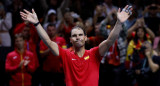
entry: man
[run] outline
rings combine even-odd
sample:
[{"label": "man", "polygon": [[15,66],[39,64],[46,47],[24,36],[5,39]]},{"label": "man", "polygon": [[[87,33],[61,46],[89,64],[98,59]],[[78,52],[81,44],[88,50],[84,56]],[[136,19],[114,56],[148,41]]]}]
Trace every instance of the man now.
[{"label": "man", "polygon": [[118,36],[118,35],[122,29],[122,23],[126,21],[130,15],[131,13],[132,7],[127,5],[123,10],[123,11],[120,12],[120,8],[118,11],[117,16],[118,19],[116,24],[114,28],[107,39],[102,42],[98,47],[95,47],[89,50],[85,50],[85,42],[87,39],[87,37],[84,31],[81,27],[77,26],[73,28],[72,27],[70,41],[72,43],[73,47],[73,51],[63,49],[56,44],[55,42],[51,41],[47,34],[40,24],[36,14],[33,9],[32,12],[32,13],[26,10],[23,10],[26,12],[20,12],[20,14],[23,20],[28,21],[32,23],[36,26],[37,31],[39,34],[41,38],[47,46],[51,49],[52,53],[56,56],[60,56],[60,57],[62,60],[65,76],[66,84],[66,86],[98,86],[99,74],[99,70],[100,62],[102,57],[100,56],[104,56],[105,53],[109,48],[115,41]]},{"label": "man", "polygon": [[33,73],[36,69],[36,64],[33,53],[29,52],[30,51],[25,50],[24,44],[24,40],[22,34],[16,34],[15,37],[15,45],[16,47],[14,51],[10,52],[7,56],[5,67],[5,70],[11,74],[10,86],[31,86],[31,81],[32,77],[31,73]]},{"label": "man", "polygon": [[[40,42],[40,54],[43,59],[43,69],[44,73],[43,80],[44,84],[43,82],[42,85],[47,86],[51,86],[51,84],[54,84],[54,86],[64,86],[64,77],[62,65],[61,59],[58,57],[53,55],[48,47],[44,44],[42,40]],[[60,46],[63,48],[67,48],[65,39],[62,37],[57,36],[56,31],[57,30],[54,24],[48,24],[46,31],[50,39],[55,42]]]},{"label": "man", "polygon": [[[149,82],[152,84],[147,86],[151,86],[151,85],[154,86],[160,86],[160,81],[159,83],[160,77],[160,58],[158,55],[157,57],[157,52],[154,51],[151,44],[152,43],[146,42],[145,41],[143,45],[147,48],[145,50],[145,54],[147,58],[148,62],[147,60],[150,69],[152,72]],[[145,81],[144,83],[146,83]],[[148,85],[144,85],[146,86]]]}]

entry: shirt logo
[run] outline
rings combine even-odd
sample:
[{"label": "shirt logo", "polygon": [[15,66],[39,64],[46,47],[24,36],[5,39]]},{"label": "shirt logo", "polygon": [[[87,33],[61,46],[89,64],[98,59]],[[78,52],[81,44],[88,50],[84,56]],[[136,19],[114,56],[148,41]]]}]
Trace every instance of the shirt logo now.
[{"label": "shirt logo", "polygon": [[72,58],[72,60],[78,60],[73,58]]},{"label": "shirt logo", "polygon": [[14,56],[13,59],[16,59],[17,57],[18,56]]},{"label": "shirt logo", "polygon": [[29,56],[27,56],[23,57],[27,60],[29,59]]},{"label": "shirt logo", "polygon": [[85,60],[88,60],[89,58],[89,56],[84,57]]}]

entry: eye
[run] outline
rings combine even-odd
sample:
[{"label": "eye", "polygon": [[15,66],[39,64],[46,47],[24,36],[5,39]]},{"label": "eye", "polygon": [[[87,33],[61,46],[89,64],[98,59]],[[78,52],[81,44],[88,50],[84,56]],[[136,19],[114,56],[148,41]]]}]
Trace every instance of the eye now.
[{"label": "eye", "polygon": [[83,36],[83,34],[79,34],[79,36]]},{"label": "eye", "polygon": [[72,37],[76,37],[75,33],[73,36],[72,34]]}]

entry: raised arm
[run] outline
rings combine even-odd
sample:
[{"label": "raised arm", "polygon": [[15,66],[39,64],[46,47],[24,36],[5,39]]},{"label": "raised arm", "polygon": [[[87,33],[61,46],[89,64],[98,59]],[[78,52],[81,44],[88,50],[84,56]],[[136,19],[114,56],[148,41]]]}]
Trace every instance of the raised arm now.
[{"label": "raised arm", "polygon": [[36,14],[34,10],[32,8],[32,12],[30,12],[26,10],[23,11],[25,12],[20,12],[21,18],[25,21],[27,21],[33,24],[38,24],[35,26],[38,33],[43,42],[49,47],[55,56],[59,56],[59,53],[58,46],[55,42],[51,41],[45,30],[43,28],[39,22],[39,21]]},{"label": "raised arm", "polygon": [[124,23],[129,17],[132,13],[131,10],[132,12],[132,7],[127,5],[128,6],[124,6],[126,7],[120,12],[120,8],[119,8],[117,15],[118,20],[117,20],[116,24],[110,34],[108,38],[101,43],[100,42],[99,48],[99,52],[101,56],[105,56],[104,55],[110,47],[115,41],[118,37],[120,32],[122,29],[122,23]]}]

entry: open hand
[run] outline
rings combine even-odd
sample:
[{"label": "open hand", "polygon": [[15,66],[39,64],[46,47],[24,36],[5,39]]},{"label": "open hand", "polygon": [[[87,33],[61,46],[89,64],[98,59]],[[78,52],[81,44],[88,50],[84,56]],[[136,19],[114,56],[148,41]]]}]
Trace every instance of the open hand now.
[{"label": "open hand", "polygon": [[34,10],[32,8],[32,12],[30,12],[24,9],[24,12],[20,12],[21,18],[25,21],[27,21],[33,24],[37,24],[35,23],[39,22],[36,14]]},{"label": "open hand", "polygon": [[123,7],[122,11],[120,11],[121,9],[119,8],[117,13],[117,17],[120,22],[122,23],[126,21],[130,16],[132,13],[132,6],[126,5],[124,9]]}]

